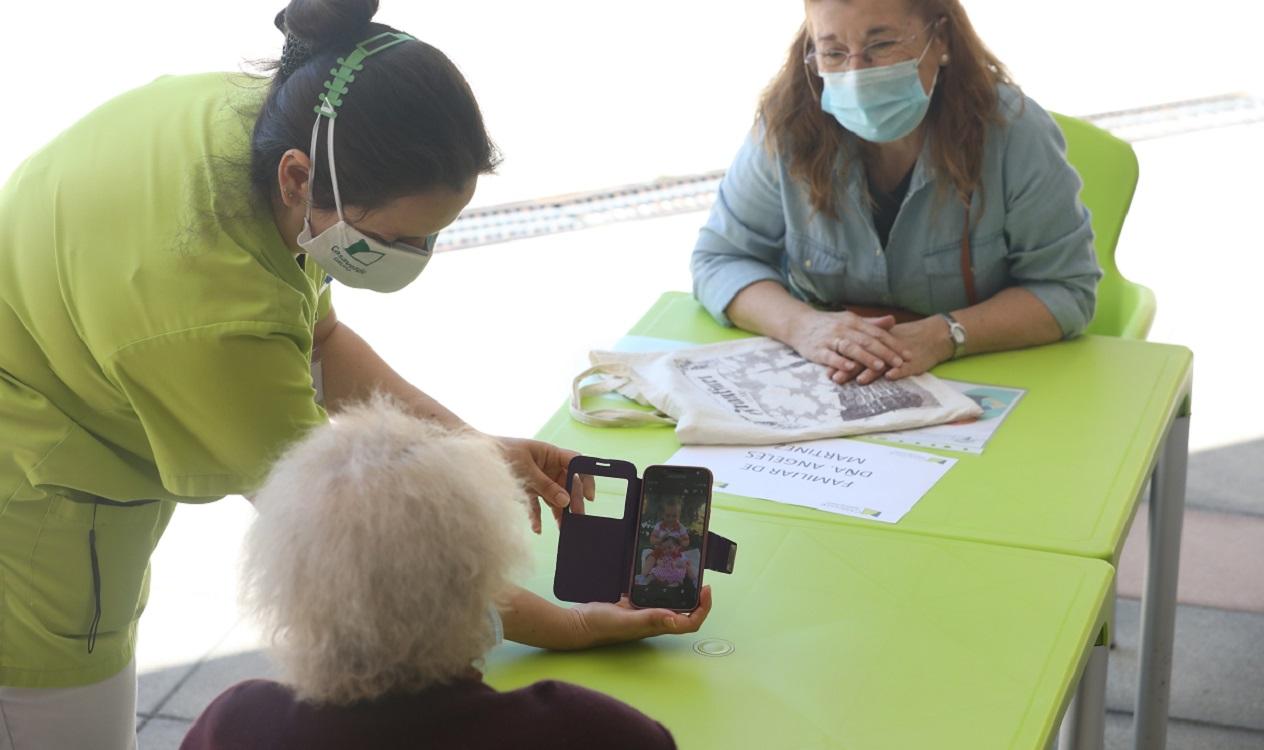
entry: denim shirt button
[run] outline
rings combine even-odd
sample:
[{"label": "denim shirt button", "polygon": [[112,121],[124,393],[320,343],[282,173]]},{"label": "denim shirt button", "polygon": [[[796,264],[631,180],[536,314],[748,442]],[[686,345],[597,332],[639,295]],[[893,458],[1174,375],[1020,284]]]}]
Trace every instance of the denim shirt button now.
[{"label": "denim shirt button", "polygon": [[812,266],[812,262],[811,259],[806,259],[803,264],[805,269],[809,269],[810,270]]}]

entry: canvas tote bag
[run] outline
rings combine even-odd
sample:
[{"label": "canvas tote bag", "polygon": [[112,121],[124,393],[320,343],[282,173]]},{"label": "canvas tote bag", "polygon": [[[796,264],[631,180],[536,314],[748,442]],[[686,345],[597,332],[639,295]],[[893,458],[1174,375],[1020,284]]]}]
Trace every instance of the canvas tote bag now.
[{"label": "canvas tote bag", "polygon": [[[981,407],[928,373],[895,381],[880,379],[865,386],[852,382],[839,386],[827,377],[827,367],[807,360],[787,345],[762,337],[664,352],[590,351],[591,367],[574,378],[570,410],[574,419],[593,426],[674,425],[681,444],[763,445],[920,427],[979,416]],[[652,412],[614,408],[586,409],[583,397],[614,392],[656,409]]]}]

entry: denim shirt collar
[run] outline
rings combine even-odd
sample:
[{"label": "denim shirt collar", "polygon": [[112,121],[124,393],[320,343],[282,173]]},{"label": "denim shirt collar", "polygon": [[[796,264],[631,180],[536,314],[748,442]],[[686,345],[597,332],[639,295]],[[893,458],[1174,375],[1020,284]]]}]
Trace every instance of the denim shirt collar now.
[{"label": "denim shirt collar", "polygon": [[[867,206],[865,199],[867,192],[865,166],[859,157],[857,145],[854,141],[845,146],[846,153],[839,157],[839,171],[847,159],[851,158],[851,166],[847,174],[847,191],[855,206]],[[931,134],[927,133],[925,137],[918,157],[914,165],[906,198],[911,197],[935,179],[937,172],[932,160],[931,149]]]}]

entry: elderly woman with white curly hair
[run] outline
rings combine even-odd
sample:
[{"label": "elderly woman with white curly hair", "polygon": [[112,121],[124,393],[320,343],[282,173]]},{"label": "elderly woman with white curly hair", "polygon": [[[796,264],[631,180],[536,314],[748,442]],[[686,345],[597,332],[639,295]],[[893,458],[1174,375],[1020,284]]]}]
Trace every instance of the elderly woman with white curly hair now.
[{"label": "elderly woman with white curly hair", "polygon": [[577,686],[548,681],[500,694],[482,681],[478,666],[483,655],[503,636],[531,645],[564,650],[635,638],[664,631],[689,632],[699,628],[710,607],[710,593],[704,588],[701,607],[690,615],[596,603],[563,609],[508,583],[526,553],[517,514],[504,512],[523,492],[494,443],[469,431],[451,431],[408,415],[382,399],[344,412],[336,422],[316,429],[280,458],[255,500],[259,515],[246,541],[242,596],[270,634],[284,683],[256,679],[236,685],[215,699],[192,727],[182,746],[184,750],[291,748],[530,748],[534,747],[673,748],[674,743],[666,728],[618,700]]}]

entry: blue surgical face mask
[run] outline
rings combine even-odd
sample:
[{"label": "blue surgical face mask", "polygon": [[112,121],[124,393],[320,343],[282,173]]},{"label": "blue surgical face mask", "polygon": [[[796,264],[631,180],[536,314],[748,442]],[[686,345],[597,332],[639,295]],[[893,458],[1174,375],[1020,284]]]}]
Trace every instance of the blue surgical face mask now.
[{"label": "blue surgical face mask", "polygon": [[896,141],[912,133],[923,120],[930,103],[930,96],[923,88],[918,70],[920,63],[930,46],[932,37],[918,58],[890,65],[822,74],[823,88],[821,100],[822,110],[830,114],[845,128],[866,141],[881,143]]}]

